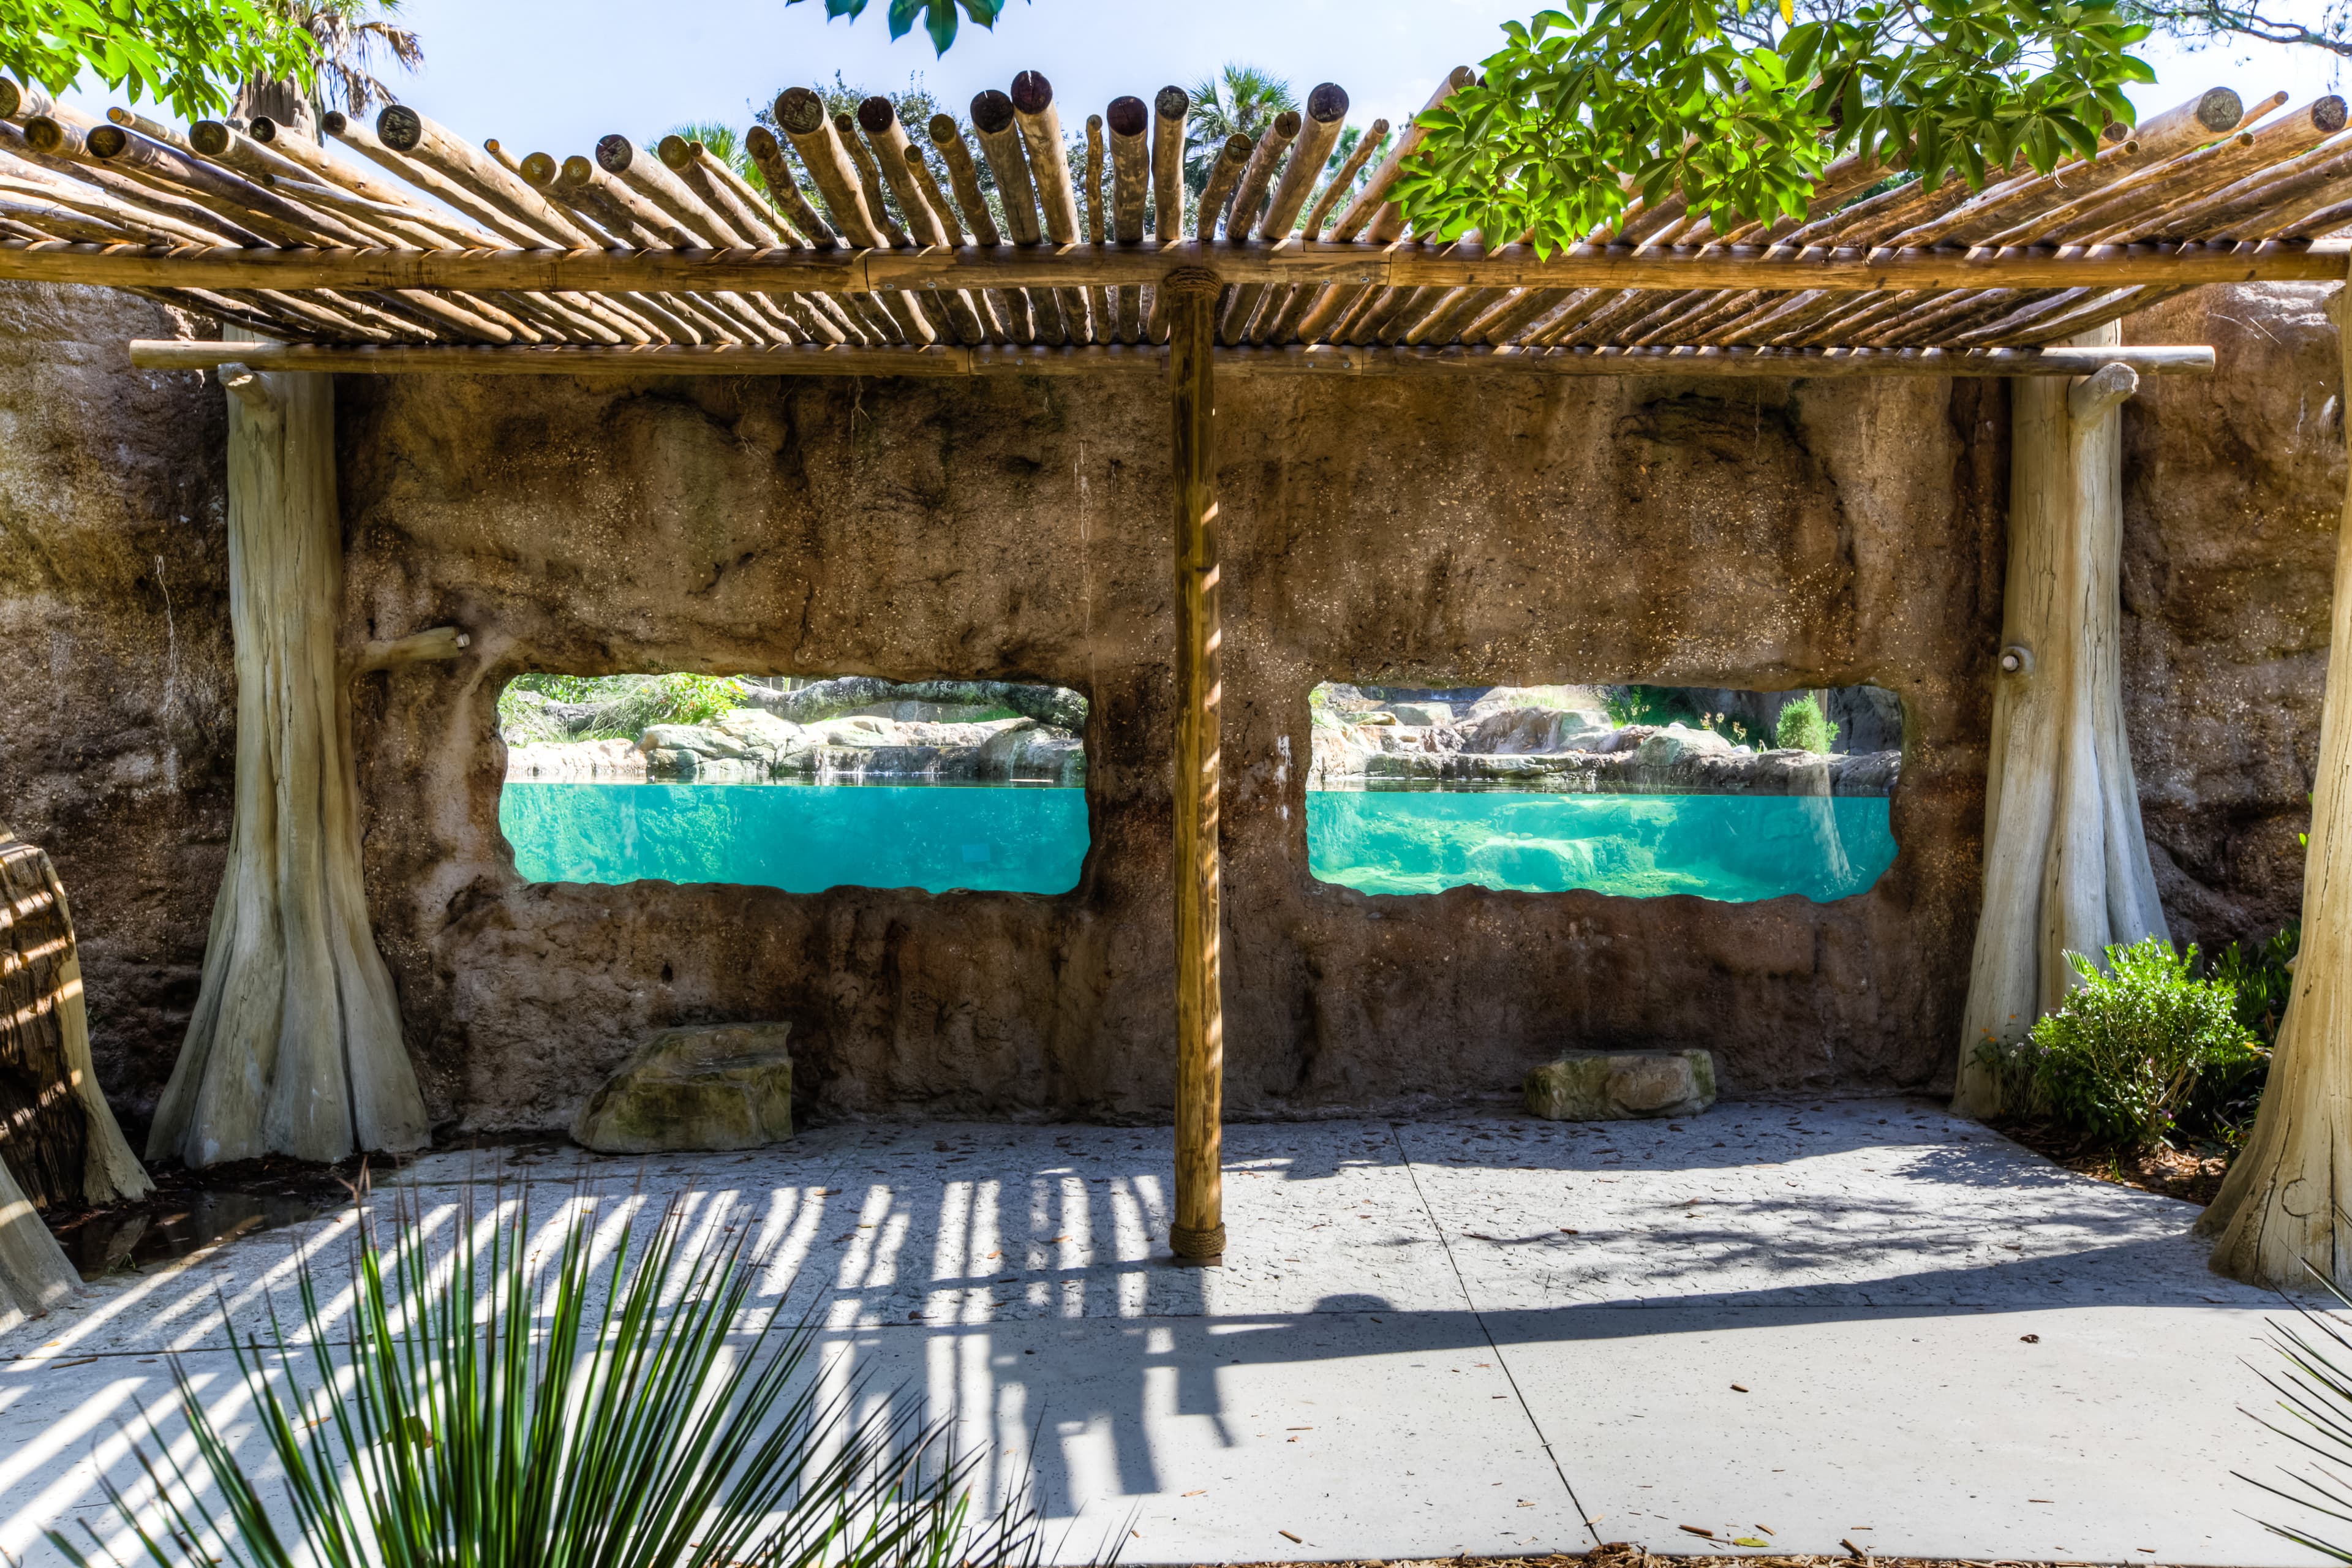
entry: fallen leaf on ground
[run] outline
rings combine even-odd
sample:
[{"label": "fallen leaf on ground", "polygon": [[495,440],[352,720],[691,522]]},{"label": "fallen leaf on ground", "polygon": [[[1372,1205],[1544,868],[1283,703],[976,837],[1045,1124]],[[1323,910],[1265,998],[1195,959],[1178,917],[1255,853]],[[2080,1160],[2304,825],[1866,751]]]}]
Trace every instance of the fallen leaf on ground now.
[{"label": "fallen leaf on ground", "polygon": [[2027,1343],[2040,1343],[2040,1335],[2032,1333],[2029,1333],[2021,1336],[2021,1342]]},{"label": "fallen leaf on ground", "polygon": [[1685,1525],[1680,1525],[1679,1529],[1685,1532],[1712,1540],[1716,1534],[1711,1529]]},{"label": "fallen leaf on ground", "polygon": [[1201,1489],[1181,1494],[1186,1498],[1205,1495],[1206,1489]]},{"label": "fallen leaf on ground", "polygon": [[1749,1548],[1767,1548],[1769,1543],[1765,1540],[1755,1537],[1734,1537],[1731,1543],[1738,1546]]},{"label": "fallen leaf on ground", "polygon": [[1750,1392],[1748,1388],[1736,1383],[1729,1385],[1733,1391],[1745,1394]]},{"label": "fallen leaf on ground", "polygon": [[1295,1543],[1303,1543],[1301,1537],[1286,1530],[1279,1530],[1278,1533]]}]

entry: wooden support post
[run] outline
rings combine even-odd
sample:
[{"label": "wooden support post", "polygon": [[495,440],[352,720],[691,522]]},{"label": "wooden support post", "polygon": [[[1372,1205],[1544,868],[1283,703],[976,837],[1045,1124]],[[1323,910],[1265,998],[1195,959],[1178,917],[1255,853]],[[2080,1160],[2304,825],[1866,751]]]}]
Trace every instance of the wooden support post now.
[{"label": "wooden support post", "polygon": [[1221,1171],[1222,1036],[1219,861],[1220,684],[1220,601],[1217,509],[1214,489],[1214,324],[1222,280],[1214,271],[1187,268],[1171,272],[1159,286],[1169,306],[1176,574],[1178,710],[1174,772],[1174,821],[1177,1055],[1175,1123],[1175,1216],[1169,1239],[1180,1262],[1220,1262],[1224,1249]]},{"label": "wooden support post", "polygon": [[[2000,1083],[1975,1055],[1982,1040],[2016,1038],[2076,984],[2066,952],[2098,957],[2106,945],[2168,935],[2146,845],[2122,715],[2120,654],[2121,463],[2119,407],[2138,384],[2132,369],[2114,363],[2074,384],[2042,379],[2011,382],[2012,469],[2004,614],[1988,773],[1983,896],[1960,1047],[1954,1110],[1977,1117],[2000,1112]],[[2121,329],[2109,325],[2075,341],[2078,345],[2118,343]]]},{"label": "wooden support post", "polygon": [[[2347,494],[2336,568],[2330,642],[2305,875],[2300,950],[2254,1129],[2195,1230],[2216,1239],[2210,1267],[2246,1282],[2307,1288],[2315,1274],[2352,1289],[2352,823],[2346,818],[2345,789],[2352,778],[2352,494]],[[2352,285],[2335,299],[2345,384],[2352,386]]]},{"label": "wooden support post", "polygon": [[222,378],[228,391],[231,616],[238,690],[236,800],[227,862],[214,914],[196,1006],[150,1134],[149,1158],[174,1156],[192,1168],[275,1152],[329,1162],[362,1151],[421,1148],[429,1131],[413,1068],[405,1052],[390,975],[373,942],[361,876],[356,773],[350,735],[349,674],[361,661],[338,649],[343,554],[335,491],[331,378],[317,374],[267,374],[230,365]]}]

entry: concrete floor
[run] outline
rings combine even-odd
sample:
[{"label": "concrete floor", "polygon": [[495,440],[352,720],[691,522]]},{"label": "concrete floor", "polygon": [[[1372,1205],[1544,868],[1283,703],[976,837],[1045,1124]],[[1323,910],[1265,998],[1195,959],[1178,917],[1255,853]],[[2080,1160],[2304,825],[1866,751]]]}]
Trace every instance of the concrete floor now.
[{"label": "concrete floor", "polygon": [[[1661,1552],[1736,1554],[1679,1527],[1770,1539],[1776,1551],[1842,1554],[1842,1540],[1882,1555],[2233,1564],[2318,1562],[2249,1519],[2284,1511],[2231,1470],[2266,1473],[2295,1454],[2239,1409],[2265,1405],[2263,1321],[2280,1302],[2209,1274],[2185,1205],[2074,1176],[1933,1107],[1894,1101],[1727,1105],[1682,1122],[1564,1127],[1517,1117],[1235,1126],[1226,1136],[1228,1265],[1202,1271],[1168,1263],[1169,1134],[1163,1130],[948,1123],[835,1126],[763,1153],[624,1161],[539,1148],[431,1155],[397,1177],[431,1213],[448,1214],[471,1177],[534,1180],[551,1210],[580,1183],[608,1199],[694,1188],[705,1217],[754,1220],[777,1250],[762,1297],[821,1322],[830,1360],[1000,1446],[1000,1479],[1026,1462],[1064,1558],[1094,1558],[1116,1532],[1132,1563],[1514,1554],[1633,1539]],[[298,1247],[336,1264],[350,1231],[343,1218],[244,1238],[166,1273],[101,1280],[79,1305],[0,1341],[1,1548],[24,1557],[44,1526],[80,1517],[108,1530],[96,1470],[132,1475],[119,1422],[169,1394],[164,1350],[184,1351],[249,1454],[215,1292],[257,1328],[267,1291],[287,1298]]]}]

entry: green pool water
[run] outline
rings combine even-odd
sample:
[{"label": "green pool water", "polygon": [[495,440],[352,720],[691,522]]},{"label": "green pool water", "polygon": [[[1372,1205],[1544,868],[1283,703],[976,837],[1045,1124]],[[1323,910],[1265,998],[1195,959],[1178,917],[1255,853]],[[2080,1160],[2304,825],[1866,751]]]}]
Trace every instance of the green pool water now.
[{"label": "green pool water", "polygon": [[1583,795],[1480,790],[1311,792],[1307,796],[1309,867],[1316,878],[1373,893],[1417,895],[1464,884],[1522,891],[1591,890],[1627,898],[1689,894],[1726,901],[1751,901],[1794,894],[1824,902],[1864,891],[1891,866],[1896,851],[1886,797],[1828,797]]},{"label": "green pool water", "polygon": [[845,886],[1060,893],[1076,886],[1089,837],[1085,792],[1061,787],[616,784],[512,781],[503,787],[499,815],[520,874],[532,881],[624,883],[640,879],[766,886],[801,893]]}]

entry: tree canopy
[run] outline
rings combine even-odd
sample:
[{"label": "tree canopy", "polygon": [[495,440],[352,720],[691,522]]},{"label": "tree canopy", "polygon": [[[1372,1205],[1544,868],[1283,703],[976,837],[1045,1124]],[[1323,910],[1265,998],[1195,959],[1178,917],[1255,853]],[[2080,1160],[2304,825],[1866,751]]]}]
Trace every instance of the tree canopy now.
[{"label": "tree canopy", "polygon": [[309,31],[274,5],[248,0],[0,0],[0,68],[56,92],[68,89],[85,70],[133,100],[154,99],[188,121],[227,110],[233,84],[250,79],[297,81],[306,91],[316,82],[316,42]]},{"label": "tree canopy", "polygon": [[1741,0],[1576,0],[1505,26],[1506,47],[1484,62],[1482,76],[1421,117],[1424,147],[1396,189],[1415,232],[1451,238],[1475,229],[1502,244],[1525,235],[1546,254],[1615,220],[1635,195],[1654,204],[1678,189],[1693,215],[1732,224],[1800,214],[1829,162],[1851,150],[1910,171],[1931,186],[1956,174],[1977,184],[2017,157],[2045,172],[2069,153],[2095,155],[2104,123],[2134,116],[2124,86],[2153,80],[2153,71],[2128,52],[2149,30],[2121,16],[2115,0],[1866,0],[1838,15],[1797,21],[1787,1],[1767,41],[1749,41],[1732,31],[1754,8]]},{"label": "tree canopy", "polygon": [[[938,54],[944,55],[957,37],[961,20],[966,17],[981,26],[992,28],[1007,0],[889,0],[887,16],[892,39],[902,37],[920,20]],[[856,18],[866,11],[870,0],[824,0],[828,18]],[[802,4],[803,0],[784,0],[786,5]]]}]

